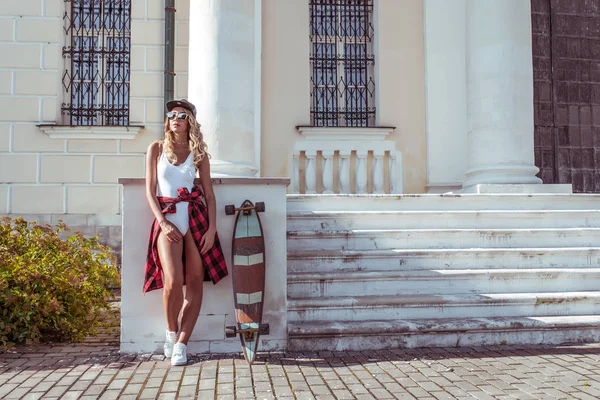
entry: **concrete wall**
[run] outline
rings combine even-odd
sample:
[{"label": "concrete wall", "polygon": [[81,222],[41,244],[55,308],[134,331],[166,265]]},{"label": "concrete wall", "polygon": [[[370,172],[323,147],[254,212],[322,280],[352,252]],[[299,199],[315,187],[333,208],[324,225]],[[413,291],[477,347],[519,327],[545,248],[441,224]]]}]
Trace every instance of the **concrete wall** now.
[{"label": "concrete wall", "polygon": [[376,5],[377,15],[376,26],[377,42],[376,57],[378,76],[377,83],[378,123],[382,126],[395,126],[396,130],[391,134],[390,139],[395,139],[398,150],[402,152],[403,162],[403,177],[404,193],[424,193],[426,184],[427,158],[425,119],[425,87],[423,33],[423,0],[377,0]]},{"label": "concrete wall", "polygon": [[427,121],[427,149],[428,155],[427,176],[428,192],[444,192],[461,187],[467,165],[467,149],[466,70],[466,0],[454,0],[450,2],[443,0],[424,0],[425,42],[426,103]]},{"label": "concrete wall", "polygon": [[310,77],[309,54],[309,15],[308,2],[293,0],[263,0],[262,63],[262,124],[261,141],[262,145],[261,172],[262,176],[289,176],[291,169],[291,158],[294,141],[301,137],[294,127],[298,125],[308,125],[310,121]]},{"label": "concrete wall", "polygon": [[[404,192],[419,193],[425,192],[427,164],[425,117],[425,89],[423,34],[423,0],[375,0],[375,33],[377,124],[381,126],[396,126],[396,131],[390,136],[403,155]],[[308,2],[293,0],[263,0],[263,24],[262,149],[261,172],[263,176],[289,176],[291,172],[291,157],[294,141],[302,139],[295,126],[310,124],[310,114],[309,15]]]}]

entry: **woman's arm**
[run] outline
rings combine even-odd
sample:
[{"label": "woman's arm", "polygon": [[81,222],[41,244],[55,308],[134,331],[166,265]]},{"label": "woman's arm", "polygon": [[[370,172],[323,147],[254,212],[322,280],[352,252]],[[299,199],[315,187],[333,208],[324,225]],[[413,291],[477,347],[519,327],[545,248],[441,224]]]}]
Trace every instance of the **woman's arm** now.
[{"label": "woman's arm", "polygon": [[208,230],[203,237],[201,243],[201,254],[203,254],[213,246],[216,232],[216,202],[210,174],[210,163],[208,158],[206,155],[200,162],[199,169],[200,175],[200,179],[203,189],[208,210],[209,220],[209,226]]},{"label": "woman's arm", "polygon": [[160,152],[158,142],[154,142],[148,147],[146,161],[146,197],[152,212],[160,225],[161,229],[170,241],[175,242],[181,240],[182,236],[178,229],[171,223],[167,221],[161,210],[157,195],[157,160]]}]

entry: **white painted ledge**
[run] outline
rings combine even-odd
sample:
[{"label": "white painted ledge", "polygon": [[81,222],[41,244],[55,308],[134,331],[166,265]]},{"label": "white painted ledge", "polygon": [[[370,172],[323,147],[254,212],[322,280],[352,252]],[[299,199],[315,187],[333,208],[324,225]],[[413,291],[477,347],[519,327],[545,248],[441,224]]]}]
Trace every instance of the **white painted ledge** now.
[{"label": "white painted ledge", "polygon": [[39,129],[45,134],[54,139],[134,139],[145,127],[140,125],[138,126],[80,126],[58,125],[38,125]]},{"label": "white painted ledge", "polygon": [[[290,183],[290,178],[280,177],[212,177],[211,181],[213,185],[283,185],[288,186]],[[118,183],[122,185],[141,185],[145,184],[145,178],[119,178]],[[201,180],[197,177],[194,182],[197,185],[201,185]]]},{"label": "white painted ledge", "polygon": [[453,193],[478,194],[534,194],[572,194],[572,184],[479,184],[453,191]]},{"label": "white painted ledge", "polygon": [[296,129],[301,133],[304,138],[311,140],[329,140],[378,141],[384,140],[391,132],[395,130],[395,127],[325,127],[303,126],[297,126]]}]

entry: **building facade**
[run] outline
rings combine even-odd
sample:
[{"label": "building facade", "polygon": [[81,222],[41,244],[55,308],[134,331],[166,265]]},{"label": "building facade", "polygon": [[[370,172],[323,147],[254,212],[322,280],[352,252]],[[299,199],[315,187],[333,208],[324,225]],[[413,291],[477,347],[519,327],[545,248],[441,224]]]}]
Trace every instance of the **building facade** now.
[{"label": "building facade", "polygon": [[[3,2],[0,6],[0,128],[0,212],[52,222],[59,219],[87,233],[99,232],[116,248],[120,239],[121,190],[117,179],[144,177],[145,152],[150,142],[162,137],[165,96],[194,101],[212,155],[213,175],[292,177],[289,193],[439,193],[476,188],[478,184],[572,184],[575,192],[598,192],[600,185],[596,164],[600,99],[597,95],[599,1],[573,3],[566,0],[498,1],[460,0],[360,0],[345,2],[322,0],[263,0],[177,1],[144,0],[33,0],[25,2]],[[536,191],[567,191],[571,188],[542,185]]]}]

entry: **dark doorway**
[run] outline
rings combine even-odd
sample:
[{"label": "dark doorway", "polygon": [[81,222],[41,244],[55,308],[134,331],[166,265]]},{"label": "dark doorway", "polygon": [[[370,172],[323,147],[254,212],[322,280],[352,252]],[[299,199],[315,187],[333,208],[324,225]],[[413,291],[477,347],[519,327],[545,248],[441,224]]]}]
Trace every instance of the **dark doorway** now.
[{"label": "dark doorway", "polygon": [[572,183],[574,192],[600,193],[600,0],[575,1],[571,0],[531,0],[533,52],[535,137],[535,163],[540,169],[539,177],[546,183]]}]

